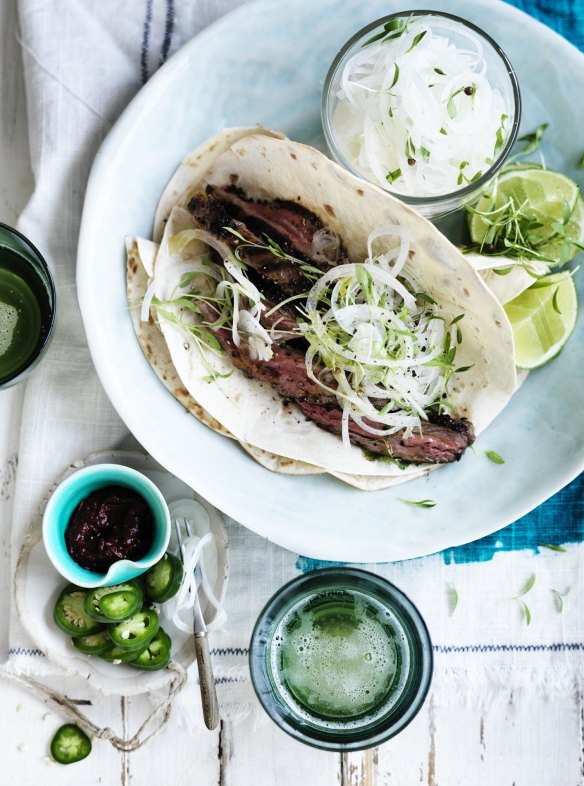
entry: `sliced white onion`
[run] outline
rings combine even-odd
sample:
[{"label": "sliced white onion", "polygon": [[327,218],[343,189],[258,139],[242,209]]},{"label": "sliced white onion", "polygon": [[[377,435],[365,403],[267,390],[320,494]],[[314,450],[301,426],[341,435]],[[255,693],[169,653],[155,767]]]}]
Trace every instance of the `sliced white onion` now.
[{"label": "sliced white onion", "polygon": [[[500,90],[491,85],[481,42],[475,34],[455,23],[440,23],[440,29],[429,19],[409,19],[403,34],[386,41],[377,41],[360,48],[345,65],[341,74],[332,121],[335,138],[343,155],[366,177],[384,187],[402,194],[416,196],[432,196],[455,191],[489,168],[496,156],[498,135],[506,138],[510,130],[510,111]],[[452,39],[461,40],[461,36],[468,42],[457,48]],[[469,86],[473,91],[470,96],[463,91]]]},{"label": "sliced white onion", "polygon": [[325,227],[314,233],[311,246],[312,256],[315,260],[324,262],[329,265],[337,265],[341,258],[342,246],[342,242],[340,237],[337,232],[329,228]]},{"label": "sliced white onion", "polygon": [[[172,616],[172,621],[176,627],[185,632],[192,633],[193,627],[192,609],[194,605],[197,588],[197,584],[195,576],[195,569],[201,558],[204,547],[214,539],[212,533],[208,532],[201,538],[193,534],[183,541],[184,557],[184,576],[183,581],[174,601],[174,610]],[[189,613],[185,617],[184,611]]]},{"label": "sliced white onion", "polygon": [[[389,225],[372,231],[368,239],[370,257],[361,263],[346,263],[327,272],[313,285],[306,302],[307,321],[299,325],[310,345],[305,358],[307,376],[328,393],[335,395],[342,409],[341,434],[344,445],[350,444],[350,419],[366,432],[382,438],[403,430],[407,434],[420,425],[429,406],[439,400],[445,388],[444,372],[440,367],[426,365],[442,354],[446,330],[444,321],[433,319],[436,308],[415,298],[417,286],[408,262],[412,237],[406,227]],[[336,382],[335,388],[321,380],[315,370],[316,362],[326,367]],[[389,249],[374,256],[374,241],[387,237]],[[456,343],[456,327],[450,327],[451,345]],[[379,401],[386,402],[386,406],[380,407]]]},{"label": "sliced white onion", "polygon": [[156,289],[157,284],[156,279],[153,279],[148,286],[148,287],[143,298],[141,309],[140,318],[142,322],[148,322],[150,318],[150,309],[151,305]]}]

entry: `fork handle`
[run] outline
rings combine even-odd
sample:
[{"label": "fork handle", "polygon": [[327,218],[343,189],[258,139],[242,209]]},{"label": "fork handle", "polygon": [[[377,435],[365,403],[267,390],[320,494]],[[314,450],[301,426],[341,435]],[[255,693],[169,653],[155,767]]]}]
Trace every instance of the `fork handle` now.
[{"label": "fork handle", "polygon": [[208,636],[206,632],[198,632],[194,634],[196,655],[199,675],[200,690],[205,724],[208,729],[213,730],[218,726],[220,719],[219,709],[214,678],[212,668],[210,653]]}]

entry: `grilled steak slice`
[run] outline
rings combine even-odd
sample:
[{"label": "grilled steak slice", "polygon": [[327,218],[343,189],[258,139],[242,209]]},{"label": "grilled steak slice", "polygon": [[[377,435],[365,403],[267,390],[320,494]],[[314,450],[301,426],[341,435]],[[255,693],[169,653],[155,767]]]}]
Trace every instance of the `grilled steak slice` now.
[{"label": "grilled steak slice", "polygon": [[206,191],[221,200],[230,214],[242,222],[257,235],[265,233],[272,237],[289,253],[300,256],[306,260],[326,270],[329,266],[313,259],[312,243],[315,232],[323,228],[322,221],[307,209],[293,202],[281,200],[258,202],[248,199],[241,190],[233,187],[213,187],[209,186]]},{"label": "grilled steak slice", "polygon": [[[302,399],[329,406],[337,406],[335,396],[329,394],[307,377],[305,366],[305,356],[303,351],[296,347],[286,345],[272,344],[273,357],[268,361],[255,360],[251,358],[247,344],[243,340],[239,347],[234,344],[230,330],[223,328],[214,333],[221,346],[236,367],[241,370],[248,376],[259,380],[269,385],[285,399],[294,400]],[[216,319],[216,314],[207,302],[198,302],[205,320],[211,322]]]},{"label": "grilled steak slice", "polygon": [[[433,421],[424,424],[421,430],[416,430],[406,438],[401,431],[388,437],[377,437],[363,430],[353,421],[349,419],[349,435],[351,443],[377,455],[386,456],[408,462],[438,464],[449,463],[460,459],[464,451],[475,440],[471,424],[465,420],[454,420],[446,415],[432,417]],[[297,405],[306,416],[322,428],[336,434],[341,434],[342,410],[337,407],[331,408],[309,401],[296,401]]]},{"label": "grilled steak slice", "polygon": [[[248,229],[245,224],[232,217],[227,211],[224,203],[212,195],[198,193],[189,201],[188,208],[195,223],[201,228],[220,238],[235,252],[241,242],[224,227],[228,227],[236,231],[249,242],[265,246],[265,241]],[[263,279],[273,285],[285,296],[306,293],[311,285],[298,264],[278,258],[268,250],[249,248],[245,248],[240,251],[241,260]]]}]

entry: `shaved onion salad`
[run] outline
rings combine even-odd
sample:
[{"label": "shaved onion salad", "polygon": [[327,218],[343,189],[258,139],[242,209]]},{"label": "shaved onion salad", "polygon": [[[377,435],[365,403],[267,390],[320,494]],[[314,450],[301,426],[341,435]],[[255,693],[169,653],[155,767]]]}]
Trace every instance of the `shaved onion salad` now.
[{"label": "shaved onion salad", "polygon": [[[325,390],[335,395],[343,410],[342,435],[345,446],[349,447],[349,418],[366,432],[382,438],[404,429],[406,437],[427,418],[426,411],[436,404],[443,404],[448,379],[452,372],[456,346],[462,339],[457,317],[449,323],[439,316],[433,299],[423,292],[417,292],[416,281],[407,265],[412,235],[406,227],[390,224],[376,230],[368,238],[368,258],[362,263],[348,263],[332,268],[313,285],[306,302],[307,319],[299,325],[310,346],[306,354],[307,375]],[[384,251],[376,252],[374,246],[379,247],[382,239]],[[331,375],[337,384],[331,386]]]},{"label": "shaved onion salad", "polygon": [[[242,263],[235,256],[227,244],[204,230],[194,229],[180,232],[170,237],[169,252],[173,256],[178,255],[194,240],[202,241],[218,252],[223,260],[223,265],[216,264],[206,258],[201,261],[192,261],[182,266],[183,274],[178,288],[183,293],[168,302],[155,304],[160,314],[160,306],[175,305],[184,312],[200,313],[195,301],[206,299],[217,313],[217,320],[209,327],[217,329],[226,325],[230,327],[233,343],[239,347],[243,335],[247,341],[252,359],[269,360],[273,354],[271,346],[277,333],[271,334],[260,324],[259,317],[266,307],[261,301],[261,294],[255,285],[246,277]],[[148,288],[142,307],[142,320],[147,319],[154,292],[152,284]],[[182,322],[182,326],[193,331],[195,335],[199,332],[197,322],[189,324]],[[205,277],[203,281],[205,291],[200,291],[201,276]]]},{"label": "shaved onion salad", "polygon": [[369,180],[387,189],[406,196],[429,197],[448,194],[476,181],[491,168],[505,144],[511,129],[510,110],[499,88],[491,85],[483,43],[477,33],[451,19],[413,16],[408,19],[395,18],[385,25],[382,32],[362,44],[342,68],[335,95],[337,100],[331,119],[332,132],[339,151],[349,164]]},{"label": "shaved onion salad", "polygon": [[[368,238],[368,256],[364,262],[354,263],[343,261],[323,274],[313,283],[303,306],[299,306],[298,333],[309,343],[305,358],[307,375],[324,390],[336,397],[342,410],[342,438],[346,447],[350,448],[349,421],[353,420],[365,433],[386,437],[403,430],[406,437],[422,425],[430,408],[447,408],[446,391],[448,381],[454,370],[456,347],[462,340],[459,315],[449,322],[437,312],[437,304],[428,294],[418,291],[414,274],[407,265],[413,237],[411,231],[400,225],[387,225],[373,231]],[[261,301],[262,295],[245,274],[245,266],[227,244],[206,232],[198,229],[182,231],[171,237],[169,247],[171,255],[181,254],[192,240],[202,240],[216,250],[223,258],[223,266],[199,257],[184,262],[176,296],[165,302],[155,301],[149,287],[143,305],[143,314],[149,310],[148,296],[160,316],[169,319],[165,306],[171,304],[182,310],[179,325],[201,339],[198,349],[209,348],[209,331],[228,328],[237,347],[244,338],[254,359],[268,360],[273,356],[272,344],[279,336],[261,325],[259,319],[266,307]],[[182,320],[182,312],[198,314],[197,300],[207,300],[218,314],[215,323],[200,322],[195,315],[190,323]],[[340,248],[340,240],[334,233],[322,231],[316,242]],[[283,252],[272,240],[267,247],[277,256]]]}]

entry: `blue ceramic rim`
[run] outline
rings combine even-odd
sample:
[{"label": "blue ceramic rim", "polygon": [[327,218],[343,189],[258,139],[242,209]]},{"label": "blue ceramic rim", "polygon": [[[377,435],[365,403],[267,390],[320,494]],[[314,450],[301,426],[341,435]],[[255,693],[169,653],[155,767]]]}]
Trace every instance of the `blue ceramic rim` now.
[{"label": "blue ceramic rim", "polygon": [[[443,11],[428,9],[401,11],[377,19],[357,31],[341,48],[333,60],[325,78],[321,99],[321,118],[326,143],[336,161],[352,174],[369,182],[362,173],[350,164],[338,148],[330,125],[329,114],[329,103],[330,86],[346,55],[353,46],[371,32],[396,18],[432,16],[451,20],[473,31],[486,41],[501,59],[510,81],[514,112],[513,123],[507,140],[497,159],[487,171],[476,181],[449,193],[422,197],[405,195],[393,190],[381,189],[414,208],[434,207],[438,210],[441,204],[453,200],[460,200],[460,206],[482,192],[490,183],[507,159],[517,138],[522,114],[522,106],[520,89],[515,70],[505,52],[496,41],[483,30],[468,20]],[[435,217],[443,214],[437,213]]]},{"label": "blue ceramic rim", "polygon": [[[43,256],[27,237],[12,227],[0,222],[0,229],[4,230],[20,239],[32,252],[29,256],[36,257],[35,261],[39,264],[46,279],[43,283],[47,287],[52,307],[50,317],[47,323],[47,331],[43,341],[27,361],[25,365],[0,381],[0,389],[8,387],[21,381],[27,376],[41,359],[47,350],[52,340],[56,322],[56,289],[53,277],[49,267]],[[5,246],[0,240],[0,248]]]},{"label": "blue ceramic rim", "polygon": [[[164,496],[155,484],[141,472],[120,464],[99,464],[79,469],[60,483],[50,497],[43,515],[42,530],[45,549],[52,564],[63,577],[75,585],[87,588],[110,585],[129,580],[143,573],[160,560],[166,551],[169,543],[171,527],[169,510]],[[139,560],[120,560],[112,564],[106,574],[93,572],[78,565],[68,553],[63,536],[70,517],[77,504],[91,492],[109,485],[120,485],[134,490],[144,498],[152,511],[154,523],[154,534],[152,546],[147,555]]]},{"label": "blue ceramic rim", "polygon": [[[263,709],[280,728],[298,741],[320,749],[332,751],[356,751],[376,746],[396,735],[406,727],[419,712],[428,694],[433,672],[433,655],[431,639],[426,625],[416,606],[398,587],[374,573],[353,567],[332,567],[318,569],[294,578],[274,593],[260,613],[253,629],[249,650],[249,662],[252,684]],[[312,591],[318,593],[327,588],[368,591],[380,602],[384,603],[395,613],[408,635],[410,654],[420,659],[416,674],[404,690],[402,696],[410,695],[409,705],[399,708],[396,719],[391,713],[375,725],[368,735],[366,730],[333,730],[329,732],[307,728],[280,713],[267,672],[268,640],[264,637],[266,624],[271,625],[270,634],[274,632],[277,622],[290,607],[311,593],[311,585],[315,585]]]}]

